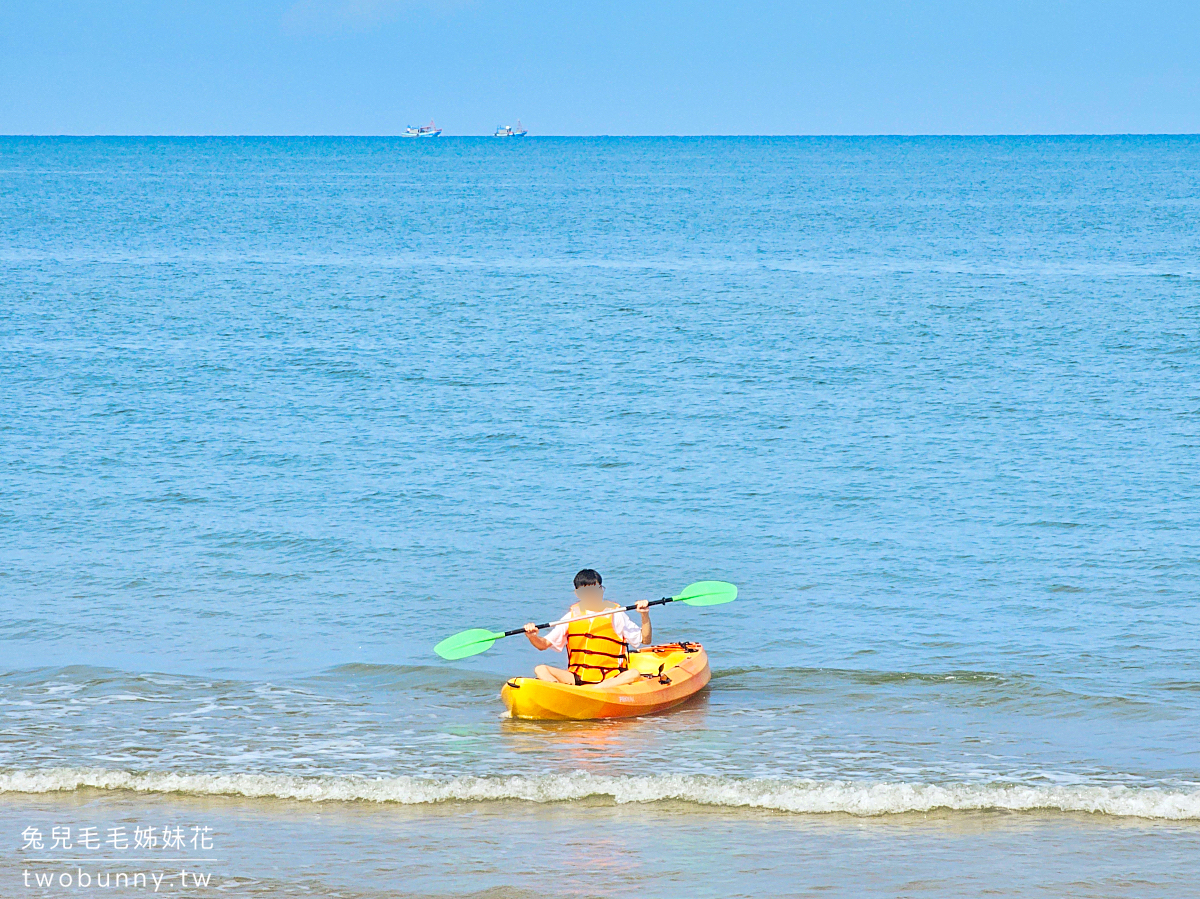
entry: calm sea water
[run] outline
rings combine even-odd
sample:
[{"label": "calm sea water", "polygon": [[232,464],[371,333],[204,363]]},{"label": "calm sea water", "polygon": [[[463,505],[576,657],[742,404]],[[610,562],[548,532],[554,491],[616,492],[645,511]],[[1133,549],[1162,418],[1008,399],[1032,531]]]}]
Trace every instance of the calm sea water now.
[{"label": "calm sea water", "polygon": [[[0,139],[0,846],[7,892],[28,862],[24,828],[187,817],[219,831],[221,895],[662,895],[686,888],[704,895],[1190,895],[1200,867],[1200,138],[1058,139],[217,139]],[[649,719],[552,725],[502,720],[502,679],[548,659],[517,638],[453,665],[431,654],[437,639],[472,626],[507,628],[565,612],[575,570],[598,567],[612,599],[658,598],[710,577],[738,583],[738,603],[708,610],[669,607],[654,614],[655,638],[703,640],[714,671],[711,690],[686,707]]]}]

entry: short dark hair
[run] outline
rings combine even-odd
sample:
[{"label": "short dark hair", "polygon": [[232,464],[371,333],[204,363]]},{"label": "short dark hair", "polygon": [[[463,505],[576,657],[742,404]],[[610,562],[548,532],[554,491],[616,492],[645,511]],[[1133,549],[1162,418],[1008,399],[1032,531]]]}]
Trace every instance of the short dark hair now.
[{"label": "short dark hair", "polygon": [[574,587],[579,588],[587,586],[597,586],[602,585],[602,579],[600,574],[594,569],[586,568],[579,571],[574,578]]}]

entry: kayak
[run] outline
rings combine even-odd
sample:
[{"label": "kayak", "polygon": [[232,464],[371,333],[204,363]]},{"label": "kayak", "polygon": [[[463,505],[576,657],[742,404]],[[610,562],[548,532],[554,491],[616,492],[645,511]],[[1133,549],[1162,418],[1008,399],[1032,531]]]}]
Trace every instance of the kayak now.
[{"label": "kayak", "polygon": [[650,676],[633,683],[611,688],[595,685],[576,686],[542,681],[534,677],[516,677],[507,681],[500,696],[508,710],[509,718],[552,720],[592,719],[639,716],[665,710],[682,703],[705,687],[711,677],[706,654],[699,643],[680,642],[653,646],[630,653],[630,667]]}]

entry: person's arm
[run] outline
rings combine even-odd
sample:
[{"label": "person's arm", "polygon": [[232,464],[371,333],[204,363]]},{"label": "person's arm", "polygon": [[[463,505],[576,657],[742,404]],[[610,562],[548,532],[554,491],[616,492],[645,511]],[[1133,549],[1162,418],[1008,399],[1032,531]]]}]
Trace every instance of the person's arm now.
[{"label": "person's arm", "polygon": [[534,649],[546,649],[550,648],[550,642],[545,637],[538,633],[538,626],[530,621],[526,626],[526,636],[529,637],[529,642],[533,643]]},{"label": "person's arm", "polygon": [[532,622],[528,622],[525,626],[524,630],[529,641],[537,650],[545,650],[551,646],[550,642],[539,635],[537,625]]},{"label": "person's arm", "polygon": [[531,622],[524,627],[530,643],[540,650],[553,649],[560,652],[565,644],[567,625],[561,624],[549,630],[545,638],[541,637],[535,624]]},{"label": "person's arm", "polygon": [[652,627],[648,607],[648,601],[643,600],[636,603],[636,608],[641,616],[641,626],[640,630],[642,645],[650,644],[652,640]]},{"label": "person's arm", "polygon": [[617,611],[613,616],[613,627],[630,648],[635,648],[649,643],[652,638],[652,630],[649,615],[647,601],[642,601],[637,604],[642,620],[641,626],[636,625],[624,611]]}]

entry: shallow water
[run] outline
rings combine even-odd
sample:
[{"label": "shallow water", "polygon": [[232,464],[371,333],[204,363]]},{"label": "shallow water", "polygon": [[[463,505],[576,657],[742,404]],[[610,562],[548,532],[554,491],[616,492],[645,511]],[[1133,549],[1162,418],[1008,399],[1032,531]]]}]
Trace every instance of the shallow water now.
[{"label": "shallow water", "polygon": [[[521,887],[502,875],[507,850],[481,843],[462,815],[537,842],[590,822],[723,833],[721,846],[681,842],[716,894],[734,895],[733,871],[765,893],[796,882],[849,894],[1180,895],[1200,813],[1200,595],[1200,337],[1200,140],[1193,138],[547,140],[199,140],[0,138],[0,803],[9,819],[83,792],[101,811],[220,793],[221,814],[279,815],[312,845],[312,814],[399,828],[412,852],[473,859],[485,876],[464,876],[448,892]],[[610,597],[624,602],[672,594],[694,579],[727,578],[742,589],[735,606],[655,611],[656,638],[703,640],[715,674],[708,692],[677,712],[636,721],[551,725],[503,721],[497,694],[504,677],[544,660],[516,637],[471,660],[440,664],[429,647],[467,626],[508,627],[565,611],[573,572],[586,564],[602,570]],[[646,843],[633,875],[606,872],[593,894],[679,889]],[[765,861],[811,840],[834,860],[810,881]],[[271,890],[350,890],[349,866],[272,882]],[[1047,845],[1082,887],[1021,868]],[[987,823],[970,839],[939,826],[886,824],[920,815]],[[865,844],[891,861],[878,881],[856,879],[855,853]],[[1083,856],[1119,845],[1124,866],[1089,872]],[[242,834],[245,865],[267,845],[261,821]],[[437,821],[437,849],[420,842],[416,820]],[[331,824],[320,839],[353,841],[354,824]],[[398,888],[383,869],[360,893]],[[409,881],[414,895],[447,893],[434,882]]]},{"label": "shallow water", "polygon": [[[212,828],[210,850],[172,852],[173,864],[150,861],[103,863],[83,861],[69,865],[27,862],[20,852],[0,865],[0,878],[17,883],[30,870],[30,888],[21,887],[22,896],[62,896],[62,886],[38,889],[36,875],[157,872],[160,892],[190,895],[393,897],[481,896],[489,899],[683,894],[708,897],[807,896],[958,896],[995,894],[1017,897],[1195,896],[1200,830],[1195,822],[1155,823],[1090,816],[1007,814],[999,812],[948,813],[863,820],[841,815],[722,814],[672,802],[654,805],[470,803],[435,806],[324,804],[260,801],[251,805],[199,797],[148,797],[84,792],[44,798],[21,797],[0,808],[0,828],[18,831],[33,822],[70,821],[105,827],[163,821],[188,827],[199,821]],[[178,888],[180,870],[210,877],[210,888]],[[145,889],[95,891],[111,895],[148,895],[154,888],[153,876]]]}]

